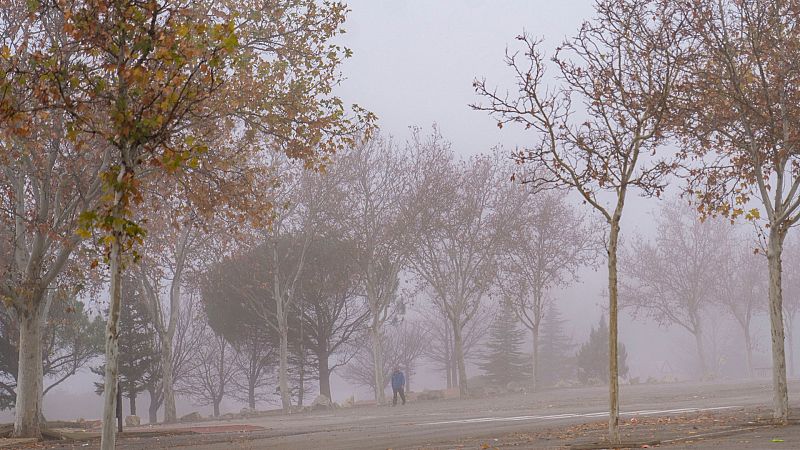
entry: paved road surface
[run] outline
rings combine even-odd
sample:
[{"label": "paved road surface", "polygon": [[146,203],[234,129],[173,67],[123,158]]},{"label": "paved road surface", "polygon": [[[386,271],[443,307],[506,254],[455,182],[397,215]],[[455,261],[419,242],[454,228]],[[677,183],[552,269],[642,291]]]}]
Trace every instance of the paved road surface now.
[{"label": "paved road surface", "polygon": [[[214,423],[204,422],[202,426],[241,424],[263,427],[263,430],[243,433],[212,434],[120,439],[118,449],[144,449],[186,447],[202,449],[261,448],[301,449],[365,449],[452,448],[459,442],[476,442],[480,439],[490,443],[496,438],[516,432],[527,432],[602,420],[606,416],[607,391],[605,387],[552,390],[534,394],[520,394],[491,399],[457,400],[420,402],[396,407],[366,407],[288,416],[274,416]],[[723,383],[705,383],[621,386],[622,415],[647,417],[684,415],[697,411],[724,412],[770,405],[771,389],[767,382],[727,382]],[[54,444],[48,448],[95,448],[98,443],[92,442],[86,447],[59,446]],[[793,393],[800,392],[800,382],[789,383]],[[553,448],[557,448],[559,442],[553,442]]]}]

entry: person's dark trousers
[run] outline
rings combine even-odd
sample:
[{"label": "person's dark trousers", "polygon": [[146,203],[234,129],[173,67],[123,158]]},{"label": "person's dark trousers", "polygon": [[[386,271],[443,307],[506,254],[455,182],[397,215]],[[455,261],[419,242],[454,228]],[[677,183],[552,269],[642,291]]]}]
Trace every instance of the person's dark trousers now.
[{"label": "person's dark trousers", "polygon": [[402,387],[398,389],[393,388],[393,406],[396,406],[398,394],[399,394],[402,400],[402,404],[405,405],[406,401],[403,387]]}]

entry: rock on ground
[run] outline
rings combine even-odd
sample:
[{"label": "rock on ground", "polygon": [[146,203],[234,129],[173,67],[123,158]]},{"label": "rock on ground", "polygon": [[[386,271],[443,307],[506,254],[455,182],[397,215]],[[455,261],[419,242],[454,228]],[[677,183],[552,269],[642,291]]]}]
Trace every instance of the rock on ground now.
[{"label": "rock on ground", "polygon": [[202,417],[199,412],[195,411],[181,417],[180,420],[182,422],[188,422],[197,421],[202,419]]},{"label": "rock on ground", "polygon": [[138,426],[140,426],[141,422],[140,417],[136,415],[132,415],[130,416],[126,416],[125,419],[125,425],[129,427]]},{"label": "rock on ground", "polygon": [[312,410],[317,410],[332,409],[333,405],[330,399],[324,394],[321,394],[315,398],[311,405]]}]

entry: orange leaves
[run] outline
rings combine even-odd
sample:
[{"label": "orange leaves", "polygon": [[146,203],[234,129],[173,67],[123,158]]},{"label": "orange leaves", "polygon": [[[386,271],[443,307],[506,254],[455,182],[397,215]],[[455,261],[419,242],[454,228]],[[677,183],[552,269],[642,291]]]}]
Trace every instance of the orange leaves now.
[{"label": "orange leaves", "polygon": [[[22,87],[40,110],[67,110],[70,118],[65,127],[68,140],[85,152],[112,149],[103,181],[102,205],[83,218],[77,234],[89,240],[96,231],[125,233],[133,242],[144,237],[144,227],[134,221],[151,202],[146,197],[156,183],[160,192],[183,196],[180,201],[193,202],[209,217],[230,207],[224,214],[243,218],[265,215],[258,211],[251,215],[248,210],[261,208],[267,200],[259,201],[252,192],[267,169],[259,166],[272,151],[283,152],[315,169],[321,167],[328,156],[348,146],[356,133],[373,129],[375,114],[356,106],[348,109],[332,90],[341,79],[340,64],[351,52],[332,42],[345,20],[345,5],[307,0],[229,2],[210,0],[183,2],[152,0],[144,2],[120,2],[108,0],[59,0],[62,46],[0,47],[3,61],[23,55],[36,62],[36,74],[19,74],[8,87],[8,96],[0,85],[0,118],[16,125],[15,134],[25,136],[38,132],[18,103]],[[44,5],[32,1],[31,21],[45,20]]]}]

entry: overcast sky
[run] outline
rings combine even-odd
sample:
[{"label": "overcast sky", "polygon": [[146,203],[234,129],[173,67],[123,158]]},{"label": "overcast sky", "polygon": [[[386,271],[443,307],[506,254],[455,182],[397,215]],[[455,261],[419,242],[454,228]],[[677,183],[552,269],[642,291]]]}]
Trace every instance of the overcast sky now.
[{"label": "overcast sky", "polygon": [[593,13],[589,0],[521,0],[513,1],[441,0],[355,0],[349,2],[350,12],[343,41],[355,54],[342,68],[347,79],[340,91],[346,102],[356,102],[377,114],[382,129],[403,139],[408,127],[414,125],[428,127],[434,122],[438,123],[444,136],[453,143],[456,151],[465,155],[484,152],[499,144],[512,148],[524,143],[524,133],[511,127],[499,130],[486,113],[472,111],[468,105],[478,99],[472,87],[473,79],[486,77],[490,85],[510,85],[510,71],[502,64],[506,46],[514,47],[514,37],[526,31],[535,36],[544,37],[548,46],[555,47]]}]

